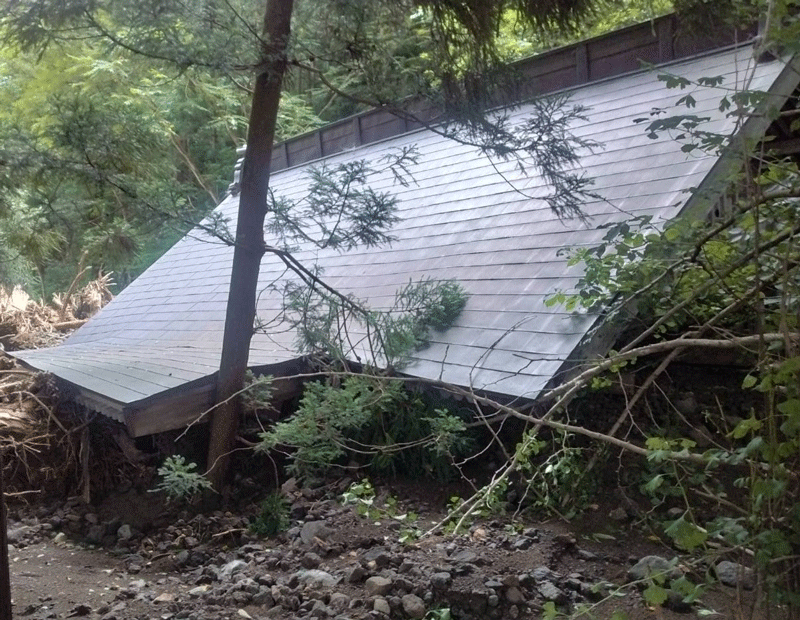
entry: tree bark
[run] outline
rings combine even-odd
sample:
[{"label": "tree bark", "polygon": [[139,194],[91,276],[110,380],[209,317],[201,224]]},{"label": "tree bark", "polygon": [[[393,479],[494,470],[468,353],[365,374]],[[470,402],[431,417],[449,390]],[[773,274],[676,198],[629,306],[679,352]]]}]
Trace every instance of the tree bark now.
[{"label": "tree bark", "polygon": [[6,511],[3,478],[3,460],[1,452],[0,454],[0,620],[12,620],[12,614],[10,578],[10,573],[8,553],[7,526]]},{"label": "tree bark", "polygon": [[234,253],[216,394],[217,405],[211,417],[208,459],[208,477],[215,489],[220,491],[226,477],[241,413],[241,399],[238,395],[244,384],[256,312],[256,302],[260,264],[265,251],[264,224],[268,208],[267,201],[272,151],[283,77],[287,66],[286,49],[290,34],[290,26],[294,0],[267,0],[263,26],[263,41],[260,64],[257,71],[242,174]]}]

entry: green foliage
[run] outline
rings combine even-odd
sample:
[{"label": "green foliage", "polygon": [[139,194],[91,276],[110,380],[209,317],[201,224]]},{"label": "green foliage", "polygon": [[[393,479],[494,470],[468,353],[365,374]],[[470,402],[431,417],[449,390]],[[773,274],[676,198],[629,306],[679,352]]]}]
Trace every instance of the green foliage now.
[{"label": "green foliage", "polygon": [[166,493],[168,500],[175,501],[190,501],[194,499],[201,493],[211,489],[211,484],[203,475],[195,471],[197,463],[187,462],[183,456],[178,455],[166,458],[161,466],[157,471],[162,478],[153,491]]},{"label": "green foliage", "polygon": [[289,514],[289,505],[283,494],[278,491],[275,491],[267,496],[260,505],[260,512],[251,522],[249,528],[256,535],[269,537],[274,536],[288,529],[290,523]]},{"label": "green foliage", "polygon": [[377,508],[373,513],[373,507],[376,497],[374,487],[369,479],[365,478],[358,482],[352,483],[342,495],[341,500],[344,505],[355,505],[359,514],[368,518],[378,518]]},{"label": "green foliage", "polygon": [[348,376],[338,385],[331,382],[307,384],[296,414],[262,434],[258,450],[291,449],[287,471],[302,478],[324,471],[347,455],[353,458],[367,458],[374,471],[386,473],[397,470],[412,475],[443,475],[448,469],[451,456],[464,447],[464,423],[444,409],[429,410],[423,399],[405,390],[400,382],[374,376]]},{"label": "green foliage", "polygon": [[423,620],[452,620],[452,615],[449,608],[436,608],[428,611]]},{"label": "green foliage", "polygon": [[593,500],[597,491],[597,477],[586,475],[586,466],[595,451],[571,444],[572,439],[567,433],[554,433],[551,441],[534,438],[527,433],[517,445],[514,457],[521,475],[522,497],[523,505],[536,511],[555,514],[564,519],[569,520],[586,511]]},{"label": "green foliage", "polygon": [[412,512],[399,512],[397,498],[389,496],[385,499],[384,505],[380,506],[376,502],[376,496],[373,484],[366,478],[351,484],[341,497],[342,504],[355,506],[357,513],[370,520],[391,519],[404,525],[400,531],[399,542],[404,544],[413,542],[421,536],[421,531],[415,525],[419,515]]},{"label": "green foliage", "polygon": [[272,403],[273,386],[272,385],[273,377],[269,375],[256,376],[252,371],[248,370],[246,373],[245,388],[242,397],[244,410],[252,412],[271,407]]},{"label": "green foliage", "polygon": [[407,364],[412,354],[427,345],[430,330],[444,330],[453,324],[466,304],[467,295],[457,282],[426,280],[410,282],[396,293],[393,305],[387,309],[370,309],[364,304],[350,297],[345,297],[314,284],[310,285],[288,283],[285,289],[285,305],[290,324],[297,332],[297,345],[300,350],[338,360],[355,359],[368,366],[398,368]]},{"label": "green foliage", "polygon": [[[729,185],[722,201],[718,185],[706,193],[697,189],[692,197],[695,213],[709,212],[708,219],[687,217],[666,224],[646,217],[609,223],[604,241],[597,246],[570,251],[570,263],[585,269],[576,291],[559,291],[547,301],[577,311],[604,309],[629,327],[621,346],[627,349],[663,340],[703,338],[730,339],[742,344],[740,362],[750,366],[742,382],[742,399],[754,405],[748,413],[727,410],[727,403],[718,403],[719,411],[706,413],[703,419],[685,416],[676,408],[668,423],[653,416],[630,425],[629,436],[638,437],[649,452],[640,489],[655,506],[680,510],[680,516],[662,524],[664,534],[677,548],[708,561],[733,557],[754,568],[768,607],[786,606],[794,614],[800,605],[794,584],[800,574],[800,515],[794,499],[800,492],[800,363],[796,349],[800,307],[797,200],[800,195],[800,171],[795,160],[769,152],[769,141],[761,147],[750,140],[734,140],[714,132],[704,117],[691,113],[695,100],[710,90],[719,97],[719,112],[740,120],[753,115],[776,119],[775,101],[759,91],[737,91],[714,74],[693,82],[676,75],[661,75],[666,86],[676,89],[677,114],[655,109],[649,119],[638,119],[650,137],[670,136],[687,153],[728,157],[727,161],[747,162],[725,178]],[[695,600],[703,588],[687,582],[674,584],[652,583],[645,591],[646,600],[654,605],[663,602],[671,589],[686,600]],[[796,13],[786,12],[786,3],[776,2],[770,19],[784,20],[790,32],[797,27]],[[763,43],[768,48],[779,40],[793,50],[797,45],[779,34]],[[711,434],[712,444],[702,452],[694,438]],[[796,101],[790,100],[787,109],[796,113]],[[610,381],[610,374],[599,378],[599,383]]]}]

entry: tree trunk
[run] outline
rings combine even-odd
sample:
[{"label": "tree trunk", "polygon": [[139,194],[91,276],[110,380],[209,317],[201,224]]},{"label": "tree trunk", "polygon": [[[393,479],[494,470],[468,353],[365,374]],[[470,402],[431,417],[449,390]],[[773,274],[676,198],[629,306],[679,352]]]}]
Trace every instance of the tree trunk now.
[{"label": "tree trunk", "polygon": [[7,524],[3,478],[4,475],[3,470],[4,465],[2,455],[0,452],[0,620],[12,620],[12,614],[10,576],[7,534]]},{"label": "tree trunk", "polygon": [[241,413],[241,399],[237,394],[244,384],[255,317],[259,270],[264,251],[264,222],[268,208],[267,200],[273,143],[283,78],[287,66],[286,51],[294,0],[267,0],[263,28],[263,41],[260,64],[257,71],[242,174],[234,254],[216,395],[218,405],[211,417],[208,459],[208,477],[215,489],[220,490],[225,479]]}]

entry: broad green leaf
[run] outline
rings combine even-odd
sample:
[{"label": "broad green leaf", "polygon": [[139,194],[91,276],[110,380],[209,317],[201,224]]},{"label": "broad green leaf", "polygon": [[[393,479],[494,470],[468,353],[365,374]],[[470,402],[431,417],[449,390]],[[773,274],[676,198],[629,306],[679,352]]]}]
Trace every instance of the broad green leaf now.
[{"label": "broad green leaf", "polygon": [[661,606],[667,600],[669,591],[662,587],[652,583],[643,593],[644,599],[650,604],[656,606]]},{"label": "broad green leaf", "polygon": [[671,537],[677,546],[688,551],[691,551],[705,543],[708,538],[708,534],[706,530],[688,521],[683,516],[672,523],[664,532]]}]

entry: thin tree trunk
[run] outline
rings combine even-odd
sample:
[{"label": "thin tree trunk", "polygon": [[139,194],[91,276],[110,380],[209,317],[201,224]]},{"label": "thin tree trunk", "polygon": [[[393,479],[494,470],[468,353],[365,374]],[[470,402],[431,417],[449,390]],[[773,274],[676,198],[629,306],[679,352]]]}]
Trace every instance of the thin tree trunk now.
[{"label": "thin tree trunk", "polygon": [[272,150],[283,78],[287,65],[285,52],[290,33],[293,0],[267,0],[263,28],[264,42],[261,53],[261,64],[258,68],[248,129],[247,144],[243,167],[232,271],[216,396],[216,402],[221,404],[215,409],[211,420],[208,459],[209,479],[216,490],[220,490],[226,477],[241,412],[241,399],[234,395],[243,388],[254,324],[259,271],[264,251],[264,223],[268,207],[267,200]]},{"label": "thin tree trunk", "polygon": [[12,616],[10,574],[8,553],[7,526],[5,500],[3,478],[3,460],[1,452],[0,455],[0,620],[11,620]]}]

